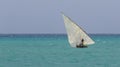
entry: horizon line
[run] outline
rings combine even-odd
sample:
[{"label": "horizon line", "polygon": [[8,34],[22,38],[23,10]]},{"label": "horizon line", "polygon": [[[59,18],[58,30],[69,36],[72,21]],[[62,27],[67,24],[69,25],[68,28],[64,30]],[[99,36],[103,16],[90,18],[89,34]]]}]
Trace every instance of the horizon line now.
[{"label": "horizon line", "polygon": [[[29,35],[32,34],[30,35],[35,34],[39,34],[37,35],[42,34],[66,34],[67,36],[67,33],[0,33],[0,35],[6,35],[15,34],[19,34],[17,35],[22,34],[28,35],[27,34]],[[120,34],[120,33],[87,33],[90,34]]]}]

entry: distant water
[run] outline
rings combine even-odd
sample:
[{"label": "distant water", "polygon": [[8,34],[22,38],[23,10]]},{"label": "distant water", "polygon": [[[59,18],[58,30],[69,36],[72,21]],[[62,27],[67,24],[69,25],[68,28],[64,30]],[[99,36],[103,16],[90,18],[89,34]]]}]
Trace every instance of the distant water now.
[{"label": "distant water", "polygon": [[71,48],[67,40],[67,36],[62,34],[61,35],[55,34],[54,35],[50,34],[46,34],[36,35],[37,34],[31,35],[24,35],[18,34],[20,35],[11,34],[13,35],[0,35],[0,67],[119,67],[120,65],[120,35],[97,35],[99,34],[94,35],[90,35],[95,42],[96,42],[95,44],[90,46],[87,48]]}]

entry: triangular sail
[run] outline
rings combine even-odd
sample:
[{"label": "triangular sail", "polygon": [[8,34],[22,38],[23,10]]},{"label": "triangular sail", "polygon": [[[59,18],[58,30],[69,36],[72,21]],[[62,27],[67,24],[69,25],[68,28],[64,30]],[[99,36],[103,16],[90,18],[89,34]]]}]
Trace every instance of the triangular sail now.
[{"label": "triangular sail", "polygon": [[64,20],[65,26],[67,33],[69,42],[72,47],[76,47],[76,45],[80,44],[82,39],[84,39],[84,45],[88,45],[96,43],[85,33],[85,31],[83,29],[76,24],[68,17],[63,14],[62,13]]}]

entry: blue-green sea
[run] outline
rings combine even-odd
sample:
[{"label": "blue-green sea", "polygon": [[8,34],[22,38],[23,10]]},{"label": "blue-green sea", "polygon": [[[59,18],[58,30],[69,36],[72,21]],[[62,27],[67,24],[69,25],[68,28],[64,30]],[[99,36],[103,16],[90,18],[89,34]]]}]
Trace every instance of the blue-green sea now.
[{"label": "blue-green sea", "polygon": [[89,35],[96,43],[93,45],[87,47],[89,48],[74,48],[70,47],[70,46],[67,39],[67,35],[63,34],[1,34],[0,37],[0,67],[119,67],[120,65],[120,36],[118,33],[117,35],[113,34],[93,34]]}]

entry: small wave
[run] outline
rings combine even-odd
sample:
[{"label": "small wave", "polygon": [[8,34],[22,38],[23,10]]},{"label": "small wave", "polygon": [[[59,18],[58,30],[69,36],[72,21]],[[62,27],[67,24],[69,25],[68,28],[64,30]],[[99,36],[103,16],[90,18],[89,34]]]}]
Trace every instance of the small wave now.
[{"label": "small wave", "polygon": [[101,42],[104,44],[108,42],[106,41]]}]

